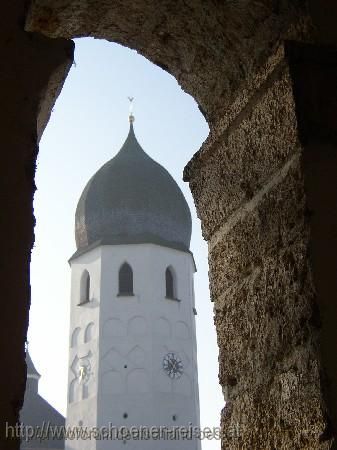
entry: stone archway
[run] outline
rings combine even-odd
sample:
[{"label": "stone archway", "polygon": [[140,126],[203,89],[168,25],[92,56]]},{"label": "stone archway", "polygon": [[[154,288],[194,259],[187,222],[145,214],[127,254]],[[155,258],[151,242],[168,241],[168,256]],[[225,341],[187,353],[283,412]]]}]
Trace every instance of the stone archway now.
[{"label": "stone archway", "polygon": [[[4,296],[2,352],[7,369],[2,375],[3,386],[13,385],[12,390],[2,389],[1,417],[11,425],[15,423],[24,392],[24,346],[29,304],[29,260],[33,237],[32,201],[36,145],[72,61],[72,37],[89,36],[111,40],[136,49],[153,62],[170,72],[197,101],[210,126],[210,136],[185,169],[185,180],[189,182],[202,223],[204,236],[209,243],[211,291],[215,307],[220,359],[220,381],[229,400],[222,417],[223,448],[313,448],[331,448],[337,424],[336,401],[337,383],[329,345],[337,341],[330,318],[336,309],[328,294],[334,286],[334,277],[318,265],[322,249],[337,245],[334,233],[322,241],[323,225],[335,217],[318,199],[313,188],[320,176],[313,169],[323,143],[329,147],[321,167],[335,161],[335,122],[331,119],[337,108],[326,87],[333,86],[334,50],[314,55],[316,47],[299,47],[286,41],[337,44],[336,34],[323,32],[321,8],[317,2],[257,0],[220,1],[214,0],[177,2],[169,0],[156,4],[147,0],[104,1],[88,0],[33,0],[28,11],[26,2],[18,0],[4,9],[2,28],[6,37],[3,46],[8,63],[1,74],[6,87],[1,99],[6,111],[3,115],[3,143],[8,148],[2,169],[2,189],[6,214],[1,223],[4,238],[3,278]],[[302,113],[309,107],[301,100],[314,89],[302,81],[308,74],[322,86],[312,104],[321,106],[312,117]],[[307,201],[323,219],[317,222],[310,220]],[[325,186],[322,193],[329,192],[329,202],[335,201],[336,194]],[[12,324],[12,345],[8,347],[8,324]],[[329,134],[320,119],[323,115],[329,122]],[[229,433],[239,423],[240,436]],[[16,448],[17,443],[6,440],[6,448]],[[336,16],[333,3],[326,7]],[[328,175],[332,180],[336,171],[330,170]],[[336,260],[330,254],[330,263],[335,266]],[[22,28],[26,16],[26,33]]]}]

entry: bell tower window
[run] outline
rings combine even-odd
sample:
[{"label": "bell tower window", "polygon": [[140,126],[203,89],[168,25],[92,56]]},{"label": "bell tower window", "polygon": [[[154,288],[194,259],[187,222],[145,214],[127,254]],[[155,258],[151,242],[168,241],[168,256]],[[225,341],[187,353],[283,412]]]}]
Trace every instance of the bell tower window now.
[{"label": "bell tower window", "polygon": [[90,278],[89,271],[85,270],[82,275],[80,285],[80,300],[79,305],[81,305],[89,302],[90,300]]},{"label": "bell tower window", "polygon": [[120,268],[119,273],[119,290],[118,295],[121,296],[133,296],[133,271],[130,265],[129,264],[125,262]]},{"label": "bell tower window", "polygon": [[165,274],[166,286],[166,298],[172,299],[176,299],[176,295],[175,278],[172,268],[168,267],[166,270]]}]

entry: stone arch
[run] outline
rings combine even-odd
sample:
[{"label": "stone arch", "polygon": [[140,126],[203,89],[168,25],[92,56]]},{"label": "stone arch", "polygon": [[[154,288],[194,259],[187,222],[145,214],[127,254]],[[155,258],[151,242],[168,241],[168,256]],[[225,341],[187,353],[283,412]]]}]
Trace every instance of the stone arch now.
[{"label": "stone arch", "polygon": [[137,316],[132,317],[128,322],[127,329],[128,335],[133,336],[145,336],[148,332],[148,327],[146,319],[142,316],[137,315]]},{"label": "stone arch", "polygon": [[159,317],[154,321],[153,326],[154,334],[167,338],[171,337],[172,333],[172,329],[170,321],[165,317]]},{"label": "stone arch", "polygon": [[116,317],[111,317],[106,320],[103,325],[103,336],[104,338],[117,337],[125,336],[126,332],[125,325],[122,320]]},{"label": "stone arch", "polygon": [[144,365],[146,358],[146,353],[142,347],[138,345],[136,345],[128,352],[127,357],[132,363],[139,367],[141,367]]},{"label": "stone arch", "polygon": [[93,339],[94,331],[94,323],[92,322],[90,322],[85,329],[84,334],[84,343],[88,343],[89,342]]},{"label": "stone arch", "polygon": [[118,370],[123,367],[124,359],[121,354],[115,347],[111,347],[103,356],[101,360],[102,370],[104,372],[110,370]]},{"label": "stone arch", "polygon": [[[137,50],[152,62],[172,74],[186,91],[194,97],[211,125],[216,116],[224,107],[224,98],[228,104],[233,100],[236,89],[256,70],[263,56],[265,60],[268,55],[265,42],[278,39],[283,30],[289,25],[279,17],[280,21],[275,21],[275,12],[268,2],[259,5],[259,9],[247,6],[243,14],[242,6],[232,2],[228,2],[206,5],[201,3],[192,8],[187,4],[183,4],[173,13],[171,3],[166,3],[156,6],[146,0],[118,0],[112,4],[108,2],[86,4],[77,0],[68,0],[61,5],[52,0],[35,0],[32,4],[26,20],[26,27],[28,31],[38,32],[53,38],[64,38],[69,39],[89,36],[119,43]],[[263,21],[266,30],[266,34],[256,35],[255,30]],[[204,35],[211,36],[218,45],[204,43]],[[144,24],[144,17],[152,17],[149,25]],[[285,8],[278,15],[289,14],[289,10]],[[293,12],[300,8],[293,6]],[[241,38],[245,31],[245,41]],[[221,52],[217,49],[221,46]]]},{"label": "stone arch", "polygon": [[[309,17],[305,2],[283,2],[279,5],[275,2],[217,2],[214,8],[214,2],[196,3],[192,9],[187,1],[178,13],[169,1],[153,10],[153,2],[144,1],[115,1],[108,11],[92,11],[98,4],[71,0],[63,2],[48,0],[33,0],[27,23],[27,29],[56,38],[91,35],[117,41],[139,50],[154,62],[173,73],[182,86],[197,99],[214,132],[204,147],[201,158],[194,158],[194,168],[200,168],[206,160],[205,153],[215,154],[214,162],[222,157],[218,151],[228,138],[227,127],[231,123],[231,130],[235,129],[239,120],[233,122],[246,106],[248,100],[265,81],[264,74],[270,75],[280,62],[287,66],[287,61],[277,56],[275,49],[284,38],[307,40],[313,17]],[[12,225],[11,214],[4,218],[4,234],[10,242],[22,241],[23,245],[16,250],[19,263],[14,272],[23,273],[22,283],[14,287],[11,276],[7,277],[10,285],[8,290],[13,301],[7,317],[15,317],[18,303],[24,308],[18,338],[13,344],[9,361],[18,360],[11,370],[18,377],[13,390],[13,395],[5,401],[11,405],[18,405],[22,389],[18,388],[24,372],[22,357],[22,349],[27,323],[29,303],[27,267],[29,251],[33,241],[33,222],[28,206],[31,201],[33,189],[33,168],[36,143],[34,138],[36,118],[31,116],[39,109],[37,124],[39,138],[50,114],[50,110],[71,62],[71,44],[61,40],[50,41],[39,38],[38,33],[28,38],[20,30],[22,41],[19,53],[32,62],[25,67],[14,98],[31,101],[30,107],[9,116],[17,117],[20,124],[25,124],[22,130],[22,145],[9,141],[20,157],[14,156],[19,162],[17,173],[23,173],[32,187],[13,203],[16,212],[22,211],[23,225],[20,230],[10,233]],[[206,240],[210,239],[216,226],[224,223],[226,212],[223,204],[219,209],[220,222],[215,223],[206,216],[216,217],[218,213],[211,210],[211,206],[197,195]],[[213,299],[220,295],[218,283],[223,286],[227,279],[217,272],[216,254],[210,255]],[[212,182],[214,188],[227,175],[226,171],[207,165],[201,177],[205,180],[209,173],[213,173]],[[242,191],[249,197],[254,194],[246,173],[242,174],[233,198],[239,198]],[[10,20],[15,15],[15,28],[22,20],[22,9],[20,5],[16,14],[16,7],[10,8]],[[196,179],[191,179],[191,165],[185,173],[196,190],[205,192]],[[237,260],[244,259],[244,244],[240,238],[242,247],[233,245],[232,251],[237,253]],[[260,186],[266,181],[266,164],[261,164],[263,174],[255,174]],[[154,15],[150,30],[143,29],[144,17]],[[326,424],[317,407],[317,417],[321,434]],[[317,375],[312,383],[316,396],[321,399]],[[7,417],[14,417],[19,411],[11,406],[6,411]],[[217,323],[224,329],[228,323],[219,316]],[[221,360],[229,350],[222,341]],[[246,445],[251,448],[258,448],[259,444],[254,440]],[[232,283],[237,280],[232,267],[233,274],[226,274]],[[262,127],[253,128],[256,136],[261,136]],[[313,367],[320,360],[313,350]],[[246,108],[241,116],[248,117],[250,110]],[[270,109],[277,109],[277,101],[273,101]],[[259,91],[253,101],[258,102],[261,97]],[[5,277],[12,271],[5,265]],[[270,230],[263,232],[273,241]],[[315,448],[316,441],[314,436],[310,445]],[[42,92],[46,93],[42,101],[38,100]],[[299,433],[306,427],[305,427],[295,426]],[[14,103],[9,92],[8,103]],[[289,329],[294,325],[290,316]],[[293,413],[293,417],[307,417]],[[316,42],[315,35],[308,40]],[[242,272],[247,275],[247,265]],[[110,2],[102,2],[103,8]],[[201,35],[209,37],[206,42]],[[297,217],[304,216],[300,210]],[[249,134],[249,125],[244,133]],[[238,96],[239,86],[243,90]],[[218,243],[222,238],[218,232]],[[286,195],[279,190],[279,196]],[[259,255],[259,263],[264,259]],[[289,275],[286,268],[283,274]],[[284,120],[279,117],[278,124]],[[236,177],[231,170],[232,179]],[[270,85],[275,78],[268,81]],[[234,318],[228,314],[229,320]]]},{"label": "stone arch", "polygon": [[78,345],[79,343],[79,337],[81,330],[81,328],[80,327],[76,327],[73,331],[71,335],[71,340],[70,344],[72,348]]}]

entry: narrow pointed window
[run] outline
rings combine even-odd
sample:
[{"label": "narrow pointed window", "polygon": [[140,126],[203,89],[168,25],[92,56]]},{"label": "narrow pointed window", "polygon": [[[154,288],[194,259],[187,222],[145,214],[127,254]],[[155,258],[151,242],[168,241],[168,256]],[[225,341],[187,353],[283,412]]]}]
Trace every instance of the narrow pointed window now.
[{"label": "narrow pointed window", "polygon": [[175,286],[175,282],[174,275],[172,269],[168,267],[166,270],[165,276],[166,280],[166,297],[171,299],[175,299],[176,297]]},{"label": "narrow pointed window", "polygon": [[124,263],[120,268],[119,273],[119,291],[118,295],[123,296],[130,296],[134,295],[133,292],[133,272],[131,267],[128,263]]},{"label": "narrow pointed window", "polygon": [[82,275],[80,285],[80,300],[79,304],[81,305],[89,302],[90,300],[90,276],[87,270],[85,270]]}]

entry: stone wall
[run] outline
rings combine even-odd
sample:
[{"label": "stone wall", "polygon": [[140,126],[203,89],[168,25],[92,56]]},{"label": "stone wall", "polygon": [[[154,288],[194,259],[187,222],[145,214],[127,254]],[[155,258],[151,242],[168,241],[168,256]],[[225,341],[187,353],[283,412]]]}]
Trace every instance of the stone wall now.
[{"label": "stone wall", "polygon": [[0,227],[2,238],[2,253],[0,265],[1,288],[0,345],[1,363],[0,386],[0,448],[8,450],[17,448],[17,442],[5,439],[6,423],[11,426],[15,425],[19,411],[22,405],[25,386],[25,347],[30,299],[29,270],[30,256],[34,238],[33,230],[34,222],[32,203],[35,188],[34,179],[38,137],[47,121],[54,101],[71,62],[73,45],[63,40],[50,40],[42,36],[25,33],[23,29],[25,9],[24,2],[15,1],[4,4],[0,16],[1,30],[1,57],[0,75],[1,131],[2,146],[0,172],[0,191],[2,206],[0,217]]},{"label": "stone wall", "polygon": [[316,291],[316,300],[320,316],[319,350],[323,368],[321,389],[329,411],[328,433],[335,436],[337,431],[337,360],[335,354],[337,343],[337,329],[336,325],[337,309],[337,300],[335,294],[337,287],[336,269],[337,265],[337,165],[337,61],[337,48],[330,45],[304,45],[292,43],[288,50],[296,102],[300,138],[303,145],[303,170],[307,204],[307,213],[310,223],[310,233],[309,254]]},{"label": "stone wall", "polygon": [[[209,242],[210,280],[220,352],[220,381],[228,401],[222,415],[223,449],[332,449],[337,426],[336,327],[336,218],[336,81],[334,52],[295,47],[294,43],[284,46],[285,40],[337,45],[336,19],[336,1],[304,0],[239,0],[235,1],[189,0],[177,4],[176,0],[163,0],[158,3],[150,0],[31,0],[15,0],[3,6],[0,18],[2,30],[1,94],[3,147],[0,182],[4,213],[0,216],[0,229],[3,236],[2,276],[1,353],[2,358],[0,415],[1,419],[0,448],[18,448],[18,442],[5,440],[5,422],[14,425],[23,399],[25,370],[24,353],[30,299],[29,267],[34,221],[32,206],[37,143],[72,61],[73,37],[92,36],[118,42],[136,49],[175,76],[182,87],[196,99],[210,126],[211,135],[186,168],[184,178],[190,182],[205,238]],[[238,425],[239,437],[227,432],[231,425]]]},{"label": "stone wall", "polygon": [[[228,124],[220,136],[210,138],[198,157],[204,161],[200,165],[196,157],[186,171],[203,226],[204,235],[209,244],[210,284],[220,351],[220,379],[227,401],[222,418],[224,436],[223,448],[252,449],[329,448],[325,402],[321,395],[318,331],[319,319],[308,252],[310,233],[306,205],[302,164],[302,147],[298,138],[295,104],[288,62],[282,47],[262,82],[245,105]],[[225,432],[238,425],[240,438]]]}]

